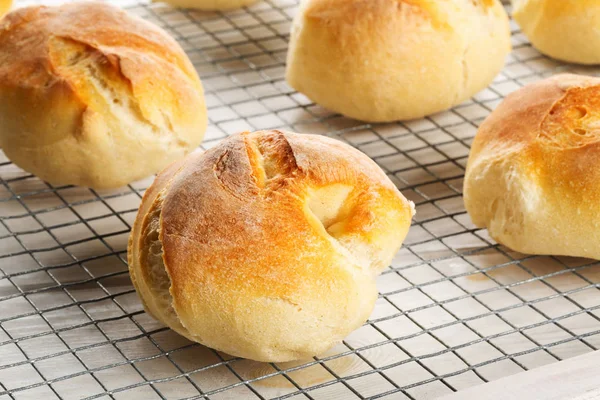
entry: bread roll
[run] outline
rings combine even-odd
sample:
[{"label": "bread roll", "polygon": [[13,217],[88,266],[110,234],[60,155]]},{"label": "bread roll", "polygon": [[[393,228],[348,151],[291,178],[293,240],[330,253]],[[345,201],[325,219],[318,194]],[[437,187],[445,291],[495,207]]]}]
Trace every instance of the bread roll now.
[{"label": "bread roll", "polygon": [[232,136],[204,154],[196,153],[164,170],[145,194],[130,237],[128,253],[131,277],[147,311],[185,337],[229,354],[255,360],[275,362],[309,358],[325,351],[363,323],[371,313],[377,296],[375,278],[391,261],[407,233],[414,209],[375,163],[354,148],[329,138],[274,131],[262,131]]},{"label": "bread roll", "polygon": [[250,5],[255,3],[259,0],[152,0],[158,2],[162,2],[170,4],[175,7],[184,8],[192,8],[204,10],[226,10],[238,8]]},{"label": "bread roll", "polygon": [[560,75],[527,86],[508,96],[481,126],[473,142],[465,177],[464,190],[465,206],[476,226],[486,228],[496,241],[522,253],[575,256],[600,259],[600,169],[598,165],[600,158],[600,79],[574,75]]},{"label": "bread roll", "polygon": [[513,16],[520,26],[523,32],[531,42],[540,52],[557,59],[570,62],[584,64],[600,64],[600,8],[600,0],[513,0]]},{"label": "bread roll", "polygon": [[447,109],[467,99],[487,86],[503,67],[505,58],[511,49],[508,17],[498,0],[448,0],[444,1],[416,0],[307,0],[301,7],[293,22],[287,61],[287,80],[290,85],[320,105],[352,118],[366,121],[379,122],[417,118]]},{"label": "bread roll", "polygon": [[177,43],[162,30],[153,25],[116,8],[100,3],[69,3],[59,7],[29,7],[16,10],[0,20],[0,145],[11,160],[22,168],[53,184],[74,184],[99,188],[117,187],[156,172],[198,146],[206,129],[207,117],[201,83],[190,61]]}]

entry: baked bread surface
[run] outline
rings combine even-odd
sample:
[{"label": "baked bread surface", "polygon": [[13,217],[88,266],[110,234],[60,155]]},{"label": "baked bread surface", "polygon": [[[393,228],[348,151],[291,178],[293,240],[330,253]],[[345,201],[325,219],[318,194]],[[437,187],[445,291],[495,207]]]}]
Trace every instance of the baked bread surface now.
[{"label": "baked bread surface", "polygon": [[600,156],[600,78],[573,75],[559,75],[531,84],[509,95],[482,124],[473,142],[465,176],[464,193],[465,206],[477,227],[486,227],[493,238],[512,249],[528,254],[547,254],[586,257],[600,259],[600,170],[598,166]]},{"label": "baked bread surface", "polygon": [[29,7],[16,10],[0,20],[0,145],[11,160],[20,167],[53,184],[74,184],[98,188],[117,187],[157,172],[173,161],[184,156],[201,142],[207,123],[206,110],[201,83],[191,63],[176,41],[160,28],[109,5],[87,3],[69,3],[59,7]]},{"label": "baked bread surface", "polygon": [[600,64],[600,16],[600,0],[513,0],[513,16],[533,46],[546,55],[564,61],[589,65]]},{"label": "baked bread surface", "polygon": [[414,119],[444,110],[462,102],[487,86],[500,71],[510,50],[510,29],[507,14],[498,0],[305,0],[293,21],[287,60],[286,78],[289,84],[318,104],[352,118],[374,122]]},{"label": "baked bread surface", "polygon": [[196,153],[164,170],[145,194],[130,238],[129,249],[130,274],[147,311],[187,338],[229,354],[261,361],[286,361],[309,358],[322,353],[364,323],[372,311],[377,295],[375,277],[388,266],[407,233],[413,213],[413,204],[407,201],[374,162],[354,148],[329,138],[272,131],[263,131],[232,136],[205,153]]}]

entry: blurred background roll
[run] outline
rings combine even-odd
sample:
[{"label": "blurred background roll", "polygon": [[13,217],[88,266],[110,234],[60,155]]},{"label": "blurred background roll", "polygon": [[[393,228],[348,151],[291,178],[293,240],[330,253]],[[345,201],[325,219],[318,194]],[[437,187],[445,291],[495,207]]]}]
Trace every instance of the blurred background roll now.
[{"label": "blurred background roll", "polygon": [[535,47],[541,52],[551,57],[568,62],[584,64],[600,64],[600,0],[513,0],[513,16],[520,26],[523,32]]}]

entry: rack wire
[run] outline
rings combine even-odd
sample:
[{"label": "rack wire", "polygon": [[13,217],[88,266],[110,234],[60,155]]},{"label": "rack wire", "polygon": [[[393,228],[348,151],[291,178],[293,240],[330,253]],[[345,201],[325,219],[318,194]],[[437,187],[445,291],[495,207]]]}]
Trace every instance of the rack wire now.
[{"label": "rack wire", "polygon": [[284,67],[291,18],[297,10],[296,0],[267,0],[250,7],[223,14],[174,9],[164,5],[136,3],[128,10],[165,28],[179,41],[200,73],[205,87],[210,123],[203,146],[209,148],[228,135],[239,131],[273,128],[331,136],[355,146],[375,160],[409,199],[416,203],[417,214],[405,245],[378,280],[380,295],[370,321],[329,352],[308,362],[269,364],[234,358],[185,340],[145,314],[130,281],[126,261],[126,241],[141,198],[152,178],[110,191],[48,185],[0,157],[0,399],[137,399],[334,399],[429,399],[600,348],[600,265],[590,260],[518,254],[494,242],[485,231],[474,227],[464,209],[461,192],[469,146],[479,124],[506,95],[525,84],[564,70],[594,75],[600,70],[561,64],[537,53],[513,24],[513,50],[506,67],[489,88],[454,109],[417,121],[372,125],[344,118],[317,106],[285,84]]}]

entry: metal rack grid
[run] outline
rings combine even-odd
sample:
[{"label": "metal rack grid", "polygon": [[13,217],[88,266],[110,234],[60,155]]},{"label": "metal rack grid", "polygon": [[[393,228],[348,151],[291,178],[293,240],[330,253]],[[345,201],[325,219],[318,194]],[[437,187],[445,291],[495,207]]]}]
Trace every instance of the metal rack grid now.
[{"label": "metal rack grid", "polygon": [[506,94],[525,84],[560,71],[594,74],[600,70],[563,65],[539,55],[513,25],[513,50],[506,67],[490,87],[456,108],[418,121],[372,125],[340,117],[316,105],[285,85],[284,66],[290,21],[297,7],[296,0],[267,0],[251,7],[224,14],[177,10],[161,5],[138,4],[129,10],[165,28],[181,43],[200,73],[205,87],[210,121],[203,148],[209,148],[228,135],[239,131],[274,128],[328,135],[349,143],[373,158],[417,207],[417,214],[405,245],[378,280],[380,295],[370,320],[329,353],[304,363],[267,364],[234,358],[185,340],[145,314],[128,277],[126,259],[127,237],[142,195],[152,178],[112,191],[49,185],[0,158],[0,399],[44,398],[131,399],[209,398],[214,399],[429,399],[600,348],[600,265],[585,259],[525,256],[497,244],[482,230],[476,229],[465,212],[461,196],[462,180],[470,143],[479,124]]}]

